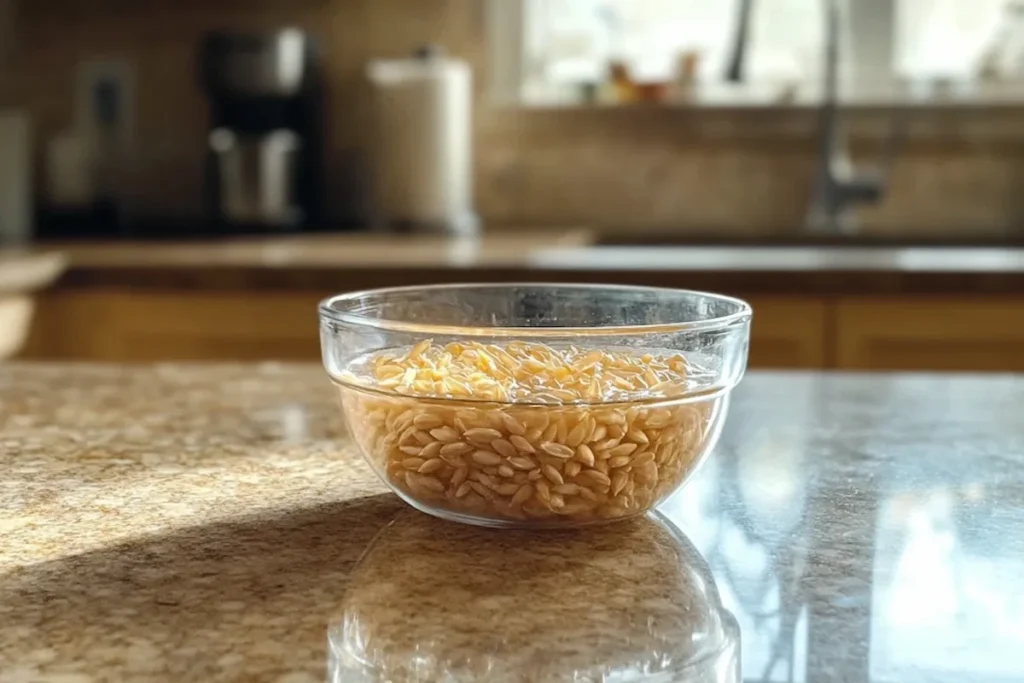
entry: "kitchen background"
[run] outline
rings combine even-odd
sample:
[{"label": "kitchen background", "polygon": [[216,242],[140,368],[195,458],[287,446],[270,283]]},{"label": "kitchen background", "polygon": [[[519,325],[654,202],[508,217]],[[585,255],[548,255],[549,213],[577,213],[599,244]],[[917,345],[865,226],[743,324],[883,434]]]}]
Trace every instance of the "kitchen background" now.
[{"label": "kitchen background", "polygon": [[[1024,3],[1016,0],[672,0],[165,0],[140,3],[123,0],[1,0],[0,136],[0,237],[22,246],[0,257],[0,357],[124,361],[240,359],[317,359],[316,303],[330,294],[372,287],[474,281],[589,281],[713,290],[745,298],[755,305],[751,365],[762,368],[801,368],[1023,371],[1024,362]],[[239,97],[239,84],[274,64],[275,88],[287,90],[296,63],[317,64],[316,76],[283,98],[295,104],[312,92],[323,135],[293,135],[262,136],[271,165],[241,157],[234,132],[268,117],[280,126],[281,100]],[[292,211],[285,158],[309,159],[322,153],[323,211]],[[249,216],[255,207],[272,215],[260,231],[218,230],[210,212]],[[93,208],[85,229],[50,235],[52,225],[80,225],[61,208],[84,200]],[[465,228],[479,216],[480,239],[454,239],[435,228]],[[258,61],[243,34],[268,36]],[[435,229],[431,234],[394,235],[385,225]],[[306,34],[317,58],[303,61]]]},{"label": "kitchen background", "polygon": [[[330,294],[375,287],[456,282],[585,281],[705,289],[743,297],[754,306],[750,367],[813,372],[751,376],[736,400],[720,447],[676,508],[665,509],[699,545],[743,628],[744,671],[765,680],[973,680],[1020,680],[1023,603],[1020,380],[1024,365],[1024,79],[1015,71],[1020,11],[1008,0],[847,0],[851,50],[840,74],[851,93],[841,111],[859,172],[884,159],[893,128],[907,138],[894,148],[885,197],[849,204],[858,224],[844,236],[833,225],[811,236],[804,225],[812,201],[843,194],[822,179],[844,169],[838,149],[823,164],[829,109],[820,106],[826,0],[133,0],[0,0],[0,366],[0,390],[4,449],[4,575],[11,604],[0,605],[0,640],[12,634],[26,663],[58,666],[69,649],[152,673],[170,657],[192,669],[214,661],[171,645],[229,648],[238,667],[303,662],[293,643],[308,635],[319,659],[325,640],[317,610],[326,610],[387,509],[328,441],[319,392],[317,302]],[[198,78],[197,53],[206,31],[265,32],[290,26],[309,32],[323,53],[327,213],[315,235],[203,236],[211,110]],[[468,63],[475,74],[472,173],[483,234],[479,241],[420,235],[355,234],[373,213],[368,188],[376,122],[366,67],[371,60],[405,58],[429,41]],[[101,210],[88,243],[31,239],[32,212],[58,194],[72,204],[96,189],[114,195],[138,223],[121,235]],[[78,135],[88,124],[81,83],[108,77],[128,85],[125,126],[105,143],[117,164],[93,173]],[[821,371],[993,371],[995,380],[832,376]],[[745,10],[750,12],[749,79],[721,84]],[[685,36],[679,56],[637,64],[628,78],[606,58],[616,50],[658,52]],[[140,240],[159,222],[170,240]],[[254,634],[285,631],[288,637],[253,644]],[[179,363],[232,361],[218,370]],[[222,595],[210,591],[211,579],[230,583]],[[410,125],[430,113],[413,108]],[[631,21],[628,40],[614,28]]]},{"label": "kitchen background", "polygon": [[[602,225],[608,229],[653,228],[744,233],[799,231],[807,206],[817,153],[817,117],[810,107],[515,107],[491,99],[487,4],[484,0],[300,0],[290,3],[233,0],[135,3],[118,0],[21,2],[3,102],[25,107],[32,121],[37,161],[42,159],[44,143],[73,124],[76,69],[85,61],[114,60],[131,65],[136,91],[131,172],[123,175],[122,192],[142,215],[193,219],[201,213],[202,172],[208,123],[206,102],[195,81],[195,49],[203,32],[216,28],[253,32],[291,25],[307,30],[322,46],[326,84],[328,196],[333,217],[358,219],[366,213],[366,141],[369,128],[365,71],[369,58],[402,57],[429,40],[471,63],[476,75],[475,146],[476,208],[492,230],[529,224]],[[1003,236],[1022,233],[1024,112],[1019,104],[970,104],[897,106],[909,122],[909,137],[894,166],[887,201],[860,210],[863,231],[872,234]],[[862,106],[851,114],[855,153],[870,160],[883,140],[892,114],[886,106]],[[766,4],[794,6],[794,0],[772,0]]]}]

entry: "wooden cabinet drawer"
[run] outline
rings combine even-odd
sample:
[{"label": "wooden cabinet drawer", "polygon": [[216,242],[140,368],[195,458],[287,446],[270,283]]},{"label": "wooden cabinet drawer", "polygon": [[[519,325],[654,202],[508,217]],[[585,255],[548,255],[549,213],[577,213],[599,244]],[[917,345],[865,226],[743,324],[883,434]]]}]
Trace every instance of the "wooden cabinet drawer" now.
[{"label": "wooden cabinet drawer", "polygon": [[865,370],[1004,371],[1024,372],[1024,298],[1020,297],[900,297],[882,298],[845,299],[839,303],[837,313],[837,358],[840,368]]},{"label": "wooden cabinet drawer", "polygon": [[747,298],[754,310],[750,356],[750,367],[767,369],[802,368],[827,368],[829,356],[827,349],[829,320],[829,304],[826,300],[795,298]]},{"label": "wooden cabinet drawer", "polygon": [[[315,361],[320,357],[316,305],[326,292],[260,292],[254,293],[185,291],[130,293],[118,290],[55,291],[40,298],[37,317],[23,357],[57,359],[137,362],[173,360],[248,360],[271,359]],[[750,300],[755,309],[751,349],[751,366],[763,368],[820,368],[826,366],[827,303],[816,299],[756,298]]]},{"label": "wooden cabinet drawer", "polygon": [[207,360],[250,360],[269,359],[314,361],[319,358],[319,343],[316,305],[321,297],[320,293],[288,292],[178,292],[130,294],[119,291],[86,291],[82,292],[56,292],[42,298],[24,357],[111,361]]}]

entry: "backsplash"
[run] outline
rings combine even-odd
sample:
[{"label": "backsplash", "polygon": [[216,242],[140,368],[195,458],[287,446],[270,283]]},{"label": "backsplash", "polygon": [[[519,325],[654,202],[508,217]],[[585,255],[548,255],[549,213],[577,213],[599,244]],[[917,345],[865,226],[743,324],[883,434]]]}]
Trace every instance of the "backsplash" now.
[{"label": "backsplash", "polygon": [[[133,3],[120,0],[23,2],[18,26],[12,100],[29,108],[41,143],[72,123],[75,64],[90,58],[131,60],[137,73],[136,153],[128,192],[141,213],[187,218],[200,213],[202,163],[207,122],[206,104],[195,83],[194,49],[201,32],[213,28],[256,29],[293,24],[310,32],[323,45],[328,91],[327,153],[332,211],[341,215],[359,204],[361,144],[369,127],[362,68],[370,57],[403,55],[427,40],[439,43],[476,65],[478,83],[486,79],[485,0],[297,0],[293,2],[227,0]],[[480,96],[476,114],[478,211],[490,225],[554,224],[713,231],[735,234],[796,231],[803,218],[815,165],[816,142],[813,112],[675,110],[521,111],[498,108]],[[894,169],[886,203],[861,212],[864,231],[994,235],[1023,230],[1024,131],[1011,112],[992,111],[967,114],[923,114]],[[879,132],[876,115],[866,117],[876,122],[855,125],[857,155],[870,161]]]},{"label": "backsplash", "polygon": [[[815,111],[661,110],[493,112],[480,123],[480,200],[492,218],[509,222],[574,222],[622,229],[678,230],[739,235],[796,233],[804,221],[817,161],[817,123]],[[970,234],[989,237],[1024,232],[1024,128],[1018,122],[1024,111],[917,111],[908,119],[909,137],[892,168],[885,200],[879,206],[859,209],[860,231],[873,234],[940,235]],[[894,118],[902,113],[854,111],[848,124],[855,160],[861,170],[876,166]]]}]

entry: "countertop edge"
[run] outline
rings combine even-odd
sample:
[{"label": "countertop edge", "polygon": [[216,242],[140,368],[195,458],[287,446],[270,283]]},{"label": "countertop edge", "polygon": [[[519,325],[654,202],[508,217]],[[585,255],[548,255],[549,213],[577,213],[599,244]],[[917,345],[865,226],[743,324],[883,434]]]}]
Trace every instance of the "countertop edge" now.
[{"label": "countertop edge", "polygon": [[388,286],[405,286],[442,283],[529,281],[636,284],[749,293],[809,295],[962,294],[1024,294],[1024,271],[842,269],[838,270],[738,269],[702,270],[668,269],[561,268],[503,265],[434,266],[375,265],[334,267],[314,266],[271,267],[246,265],[180,267],[174,266],[107,267],[71,265],[53,285],[54,290],[88,289],[191,290],[237,291],[242,290],[317,291],[327,292]]}]

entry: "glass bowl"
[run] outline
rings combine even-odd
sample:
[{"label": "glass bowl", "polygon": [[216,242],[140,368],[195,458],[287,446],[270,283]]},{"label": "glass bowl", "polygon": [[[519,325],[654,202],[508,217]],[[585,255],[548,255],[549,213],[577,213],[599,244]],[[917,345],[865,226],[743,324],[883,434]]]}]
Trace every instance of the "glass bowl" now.
[{"label": "glass bowl", "polygon": [[702,463],[721,434],[731,391],[745,372],[752,309],[743,301],[715,294],[645,287],[544,284],[466,285],[395,288],[351,293],[328,298],[319,307],[324,367],[340,391],[341,403],[353,439],[374,470],[404,501],[425,512],[452,520],[491,526],[580,526],[627,518],[646,512],[678,489]]}]

